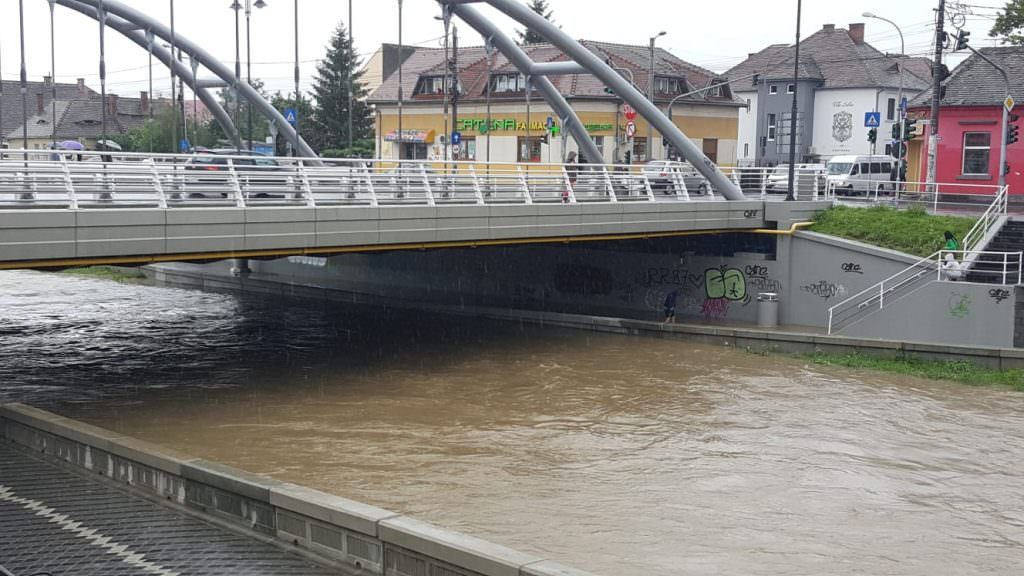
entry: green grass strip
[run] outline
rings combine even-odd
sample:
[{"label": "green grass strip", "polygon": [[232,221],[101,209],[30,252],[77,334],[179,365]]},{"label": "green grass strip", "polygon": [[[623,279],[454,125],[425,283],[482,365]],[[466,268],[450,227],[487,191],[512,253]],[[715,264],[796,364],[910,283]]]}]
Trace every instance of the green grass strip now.
[{"label": "green grass strip", "polygon": [[929,256],[944,246],[944,231],[951,231],[960,242],[973,225],[977,219],[957,216],[933,216],[921,209],[898,210],[888,207],[876,207],[864,208],[844,206],[836,206],[817,215],[815,223],[809,230],[816,232],[859,241],[923,257]]},{"label": "green grass strip", "polygon": [[874,357],[856,353],[845,355],[831,355],[817,354],[805,356],[816,365],[837,366],[900,374],[935,380],[953,381],[976,386],[1004,386],[1019,391],[1024,391],[1024,370],[1014,369],[1002,371],[980,367],[968,361],[936,361],[911,358],[890,359]]},{"label": "green grass strip", "polygon": [[123,268],[104,266],[90,266],[86,267],[74,268],[62,271],[63,273],[100,279],[110,280],[123,283],[138,283],[146,279],[146,275],[137,269]]}]

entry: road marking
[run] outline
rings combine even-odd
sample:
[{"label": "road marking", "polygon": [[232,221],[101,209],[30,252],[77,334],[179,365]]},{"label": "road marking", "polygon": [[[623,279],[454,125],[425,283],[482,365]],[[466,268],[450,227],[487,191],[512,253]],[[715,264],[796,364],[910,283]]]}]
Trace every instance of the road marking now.
[{"label": "road marking", "polygon": [[144,559],[146,555],[131,551],[125,546],[117,543],[93,529],[84,528],[81,523],[70,520],[67,515],[58,513],[55,509],[48,507],[43,502],[17,496],[11,488],[0,484],[0,500],[17,504],[56,525],[80,538],[84,538],[90,545],[99,547],[119,557],[123,562],[157,576],[181,576],[179,572],[169,570],[159,565]]}]

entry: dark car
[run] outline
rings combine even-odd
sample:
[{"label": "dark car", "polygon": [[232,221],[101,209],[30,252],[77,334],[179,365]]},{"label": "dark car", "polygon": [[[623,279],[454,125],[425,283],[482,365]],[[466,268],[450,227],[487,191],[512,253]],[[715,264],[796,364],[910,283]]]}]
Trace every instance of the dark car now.
[{"label": "dark car", "polygon": [[[280,173],[283,169],[275,159],[259,153],[245,150],[225,149],[199,150],[185,165],[186,170],[214,173],[207,177],[200,177],[193,181],[200,188],[207,186],[225,188],[231,185],[227,173],[232,166],[247,197],[260,198],[283,198],[285,194],[272,194],[263,188],[269,188],[274,191],[288,186],[288,178]],[[229,195],[226,190],[216,192],[203,190],[189,193],[189,197],[194,198],[218,197],[225,198]]]}]

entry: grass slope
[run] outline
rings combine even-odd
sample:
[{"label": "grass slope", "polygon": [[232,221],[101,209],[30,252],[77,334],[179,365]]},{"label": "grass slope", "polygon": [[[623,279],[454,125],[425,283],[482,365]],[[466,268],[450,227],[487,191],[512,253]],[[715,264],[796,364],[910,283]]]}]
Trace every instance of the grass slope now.
[{"label": "grass slope", "polygon": [[951,361],[945,362],[910,359],[882,359],[859,354],[837,355],[813,355],[809,357],[814,364],[873,370],[915,376],[935,380],[949,380],[976,386],[986,386],[990,385],[1005,386],[1018,391],[1024,391],[1024,370],[1016,369],[1002,371],[983,368],[966,361]]},{"label": "grass slope", "polygon": [[976,219],[956,216],[933,216],[920,209],[898,210],[887,207],[860,208],[856,207],[837,206],[819,214],[814,225],[808,230],[839,237],[861,241],[881,247],[896,250],[923,257],[929,256],[944,246],[944,231],[951,231],[959,241],[974,225]]},{"label": "grass slope", "polygon": [[141,271],[134,269],[123,268],[104,266],[91,266],[89,267],[74,268],[63,271],[63,273],[115,281],[125,283],[139,283],[147,278]]}]

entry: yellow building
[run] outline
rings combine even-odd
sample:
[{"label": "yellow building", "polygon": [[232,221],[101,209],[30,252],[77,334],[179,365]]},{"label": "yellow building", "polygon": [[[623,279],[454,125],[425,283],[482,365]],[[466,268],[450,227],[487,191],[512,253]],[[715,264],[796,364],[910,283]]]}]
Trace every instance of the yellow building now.
[{"label": "yellow building", "polygon": [[[445,55],[442,49],[418,49],[402,63],[403,99],[401,117],[402,135],[399,139],[398,73],[391,74],[368,98],[374,107],[378,157],[434,160],[454,159],[497,162],[562,162],[563,155],[578,148],[573,140],[561,127],[562,122],[534,88],[527,102],[525,79],[497,50],[489,67],[483,47],[460,48],[457,55],[458,95],[456,105],[444,94],[446,85],[454,97],[452,76],[445,80]],[[736,158],[739,109],[745,104],[732,96],[727,86],[713,87],[723,80],[709,71],[683,61],[658,48],[654,78],[654,100],[666,113],[670,104],[673,121],[709,158],[722,165],[734,165]],[[641,116],[628,121],[621,99],[606,90],[604,84],[591,75],[577,74],[551,77],[553,84],[571,104],[603,156],[599,161],[640,163],[675,156],[655,130],[648,138],[648,125]],[[586,47],[612,63],[643,92],[647,94],[649,47],[582,41]],[[535,44],[524,48],[534,61],[543,62],[566,60],[560,50],[548,44]],[[457,131],[462,139],[457,145],[445,142],[444,135]],[[649,154],[648,142],[654,142]]]}]

